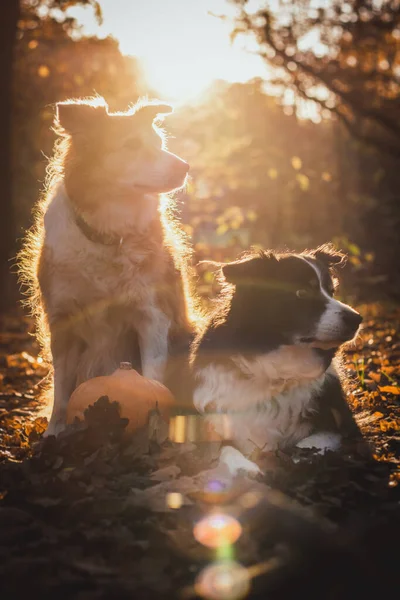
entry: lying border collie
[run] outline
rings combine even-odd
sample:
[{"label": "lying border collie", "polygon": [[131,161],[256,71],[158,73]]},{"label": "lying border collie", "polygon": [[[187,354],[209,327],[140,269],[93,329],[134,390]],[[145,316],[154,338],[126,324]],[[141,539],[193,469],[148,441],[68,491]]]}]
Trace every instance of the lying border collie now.
[{"label": "lying border collie", "polygon": [[236,447],[245,454],[294,447],[315,447],[322,450],[339,448],[341,436],[357,436],[359,431],[344,397],[340,380],[332,363],[335,354],[340,345],[354,337],[363,319],[355,310],[333,298],[336,282],[332,272],[333,266],[343,262],[345,256],[326,244],[318,249],[297,254],[289,253],[278,254],[262,251],[221,266],[223,288],[215,310],[211,315],[205,328],[194,343],[191,361],[195,383],[194,404],[220,435],[227,435],[223,430],[227,419],[221,419],[221,413],[228,413],[231,432],[229,436]]}]

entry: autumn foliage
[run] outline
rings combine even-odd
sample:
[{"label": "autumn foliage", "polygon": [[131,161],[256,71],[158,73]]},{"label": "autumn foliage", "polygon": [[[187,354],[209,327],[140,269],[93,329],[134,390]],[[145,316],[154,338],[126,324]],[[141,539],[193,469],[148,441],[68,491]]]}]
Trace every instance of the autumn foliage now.
[{"label": "autumn foliage", "polygon": [[[182,220],[195,245],[198,258],[230,259],[251,245],[299,250],[331,240],[350,255],[349,268],[345,273],[346,291],[366,297],[397,294],[398,280],[397,258],[399,250],[397,190],[400,184],[396,158],[356,140],[341,122],[322,112],[323,119],[298,119],[293,106],[267,95],[264,83],[259,79],[245,84],[215,83],[201,99],[179,109],[169,120],[169,147],[191,163],[191,179],[182,200]],[[148,89],[137,62],[121,55],[116,40],[79,37],[76,23],[70,20],[58,21],[51,16],[41,17],[25,4],[19,24],[15,64],[14,93],[14,202],[19,238],[31,221],[31,210],[43,185],[47,155],[51,155],[54,136],[51,129],[55,102],[71,97],[90,95],[96,92],[104,96],[112,109],[124,109],[147,91],[151,97],[157,93]]]}]

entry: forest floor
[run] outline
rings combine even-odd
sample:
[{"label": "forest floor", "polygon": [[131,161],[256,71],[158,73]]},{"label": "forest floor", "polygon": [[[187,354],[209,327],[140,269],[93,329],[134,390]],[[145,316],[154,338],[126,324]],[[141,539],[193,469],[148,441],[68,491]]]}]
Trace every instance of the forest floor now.
[{"label": "forest floor", "polygon": [[[48,373],[38,357],[30,321],[17,314],[0,321],[0,595],[9,600],[23,597],[61,600],[146,599],[203,597],[218,600],[237,600],[243,597],[281,599],[306,594],[308,598],[331,599],[393,594],[397,587],[400,529],[400,308],[377,305],[360,306],[365,325],[356,346],[347,349],[344,356],[349,385],[348,400],[372,451],[370,455],[349,451],[316,456],[312,451],[299,450],[294,457],[275,453],[265,475],[254,480],[242,479],[225,488],[204,490],[203,472],[216,464],[213,444],[176,444],[145,432],[127,435],[115,406],[103,400],[88,412],[84,423],[70,426],[63,436],[42,440],[46,410],[39,398],[41,383]],[[208,548],[196,523],[209,527],[209,517],[217,513],[240,523],[240,538],[227,526],[222,542]]]}]

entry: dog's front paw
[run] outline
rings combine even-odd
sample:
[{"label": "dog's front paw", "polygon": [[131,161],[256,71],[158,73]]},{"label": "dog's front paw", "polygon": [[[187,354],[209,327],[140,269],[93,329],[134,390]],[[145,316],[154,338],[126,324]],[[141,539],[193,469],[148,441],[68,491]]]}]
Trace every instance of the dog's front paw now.
[{"label": "dog's front paw", "polygon": [[238,450],[230,446],[226,446],[222,449],[218,466],[225,467],[228,469],[230,475],[234,476],[241,471],[244,471],[246,475],[250,475],[255,476],[262,472],[259,467],[253,462],[248,459]]},{"label": "dog's front paw", "polygon": [[328,451],[337,451],[340,449],[342,440],[340,435],[336,433],[332,432],[319,432],[311,435],[297,443],[298,448],[316,449],[318,454],[324,454]]}]

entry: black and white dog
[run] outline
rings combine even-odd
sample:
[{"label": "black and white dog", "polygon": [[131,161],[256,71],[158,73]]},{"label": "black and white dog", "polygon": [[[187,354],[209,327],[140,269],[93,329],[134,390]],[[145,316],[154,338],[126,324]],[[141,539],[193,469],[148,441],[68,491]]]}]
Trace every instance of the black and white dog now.
[{"label": "black and white dog", "polygon": [[232,263],[220,265],[223,284],[221,294],[205,328],[194,343],[191,360],[195,386],[193,398],[194,404],[219,434],[224,435],[222,413],[227,415],[231,431],[230,436],[237,449],[247,456],[258,449],[265,451],[295,447],[315,447],[322,450],[339,448],[343,436],[357,436],[359,431],[344,397],[340,380],[332,361],[339,346],[354,337],[363,319],[355,310],[333,298],[336,282],[332,269],[346,258],[329,244],[316,249],[299,254],[264,252],[252,253]]}]

